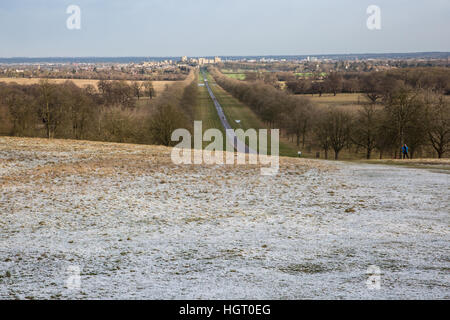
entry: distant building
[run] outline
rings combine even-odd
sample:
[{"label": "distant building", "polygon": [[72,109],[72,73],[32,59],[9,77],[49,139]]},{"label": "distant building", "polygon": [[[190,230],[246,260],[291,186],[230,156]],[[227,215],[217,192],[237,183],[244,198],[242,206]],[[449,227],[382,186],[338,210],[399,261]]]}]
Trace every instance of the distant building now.
[{"label": "distant building", "polygon": [[210,59],[201,57],[202,58],[198,58],[198,64],[201,65],[208,64],[212,64],[217,63],[222,61],[220,57],[215,57],[214,59]]},{"label": "distant building", "polygon": [[181,56],[181,62],[187,62],[187,56],[183,56],[182,58]]}]

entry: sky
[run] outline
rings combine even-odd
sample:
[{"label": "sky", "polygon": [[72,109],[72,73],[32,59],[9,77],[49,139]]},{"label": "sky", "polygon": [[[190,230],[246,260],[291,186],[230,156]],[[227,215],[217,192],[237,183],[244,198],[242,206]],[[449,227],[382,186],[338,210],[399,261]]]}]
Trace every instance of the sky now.
[{"label": "sky", "polygon": [[[450,0],[299,0],[90,0],[0,0],[0,57],[65,57],[166,56],[291,55],[337,54],[356,53],[382,53],[450,51]],[[366,23],[369,16],[366,11],[369,5],[377,5],[381,11],[381,30],[368,30]],[[68,5],[78,5],[81,11],[81,29],[68,29],[66,22],[70,15],[66,13]]]}]

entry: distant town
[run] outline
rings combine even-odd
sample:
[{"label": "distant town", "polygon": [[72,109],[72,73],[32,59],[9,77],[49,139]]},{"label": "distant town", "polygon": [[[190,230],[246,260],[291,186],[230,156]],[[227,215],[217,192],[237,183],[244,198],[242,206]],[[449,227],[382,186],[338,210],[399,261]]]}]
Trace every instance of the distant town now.
[{"label": "distant town", "polygon": [[[172,81],[185,79],[191,68],[196,68],[206,65],[217,65],[221,68],[252,70],[256,69],[266,72],[292,72],[298,75],[302,73],[309,72],[320,74],[334,72],[360,72],[383,71],[391,69],[413,67],[450,67],[449,61],[450,53],[406,53],[404,54],[324,55],[312,56],[237,56],[191,57],[185,56],[160,58],[154,57],[88,58],[0,58],[0,78],[50,78],[73,79],[139,80]],[[270,68],[263,68],[269,64]]]}]

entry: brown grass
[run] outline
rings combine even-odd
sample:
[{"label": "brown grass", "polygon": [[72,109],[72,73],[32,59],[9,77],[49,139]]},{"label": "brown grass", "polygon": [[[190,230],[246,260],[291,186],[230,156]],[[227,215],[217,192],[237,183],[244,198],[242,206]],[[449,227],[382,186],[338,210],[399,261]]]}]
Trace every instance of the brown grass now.
[{"label": "brown grass", "polygon": [[[235,174],[239,176],[244,176],[250,174],[258,174],[262,165],[252,165],[248,164],[242,165],[174,165],[171,159],[172,148],[160,146],[127,144],[103,142],[57,139],[0,137],[0,185],[14,185],[19,182],[24,183],[30,183],[38,180],[43,183],[51,183],[55,178],[72,175],[83,177],[101,177],[120,174],[120,175],[135,176],[158,172],[170,172],[171,175],[191,173],[195,175],[201,173],[206,168],[214,168],[214,172],[219,175]],[[300,173],[313,167],[319,170],[333,170],[335,166],[326,162],[307,159],[301,159],[280,157],[280,171],[288,171],[294,173]]]},{"label": "brown grass", "polygon": [[318,94],[316,94],[313,96],[309,94],[296,96],[304,96],[308,98],[313,102],[320,108],[337,107],[344,111],[352,112],[361,109],[361,106],[368,103],[368,99],[363,94],[357,93],[340,93],[335,96],[332,94],[323,94],[320,98]]},{"label": "brown grass", "polygon": [[[48,79],[49,82],[57,84],[61,84],[67,81],[72,81],[76,85],[80,87],[85,87],[89,85],[92,85],[97,88],[97,83],[98,85],[99,80],[91,79]],[[16,83],[20,85],[30,85],[37,84],[44,78],[0,78],[0,82],[11,83]],[[165,89],[166,85],[171,85],[178,82],[184,82],[188,83],[192,81],[193,77],[192,72],[185,80],[179,81],[152,81],[156,93],[162,92]],[[143,83],[145,81],[136,81],[139,83]],[[130,83],[134,81],[126,81]]]}]

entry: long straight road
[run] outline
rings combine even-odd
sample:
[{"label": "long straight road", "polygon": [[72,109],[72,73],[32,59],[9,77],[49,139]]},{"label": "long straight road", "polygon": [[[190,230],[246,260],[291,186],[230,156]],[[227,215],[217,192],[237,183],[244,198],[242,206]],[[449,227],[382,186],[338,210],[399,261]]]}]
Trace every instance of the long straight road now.
[{"label": "long straight road", "polygon": [[244,153],[249,153],[256,154],[257,152],[246,145],[245,143],[238,139],[233,129],[230,125],[223,111],[222,107],[215,96],[209,85],[208,81],[207,76],[202,69],[202,73],[205,85],[214,104],[218,114],[221,122],[224,128],[229,141],[234,141],[232,146],[236,151]]}]

